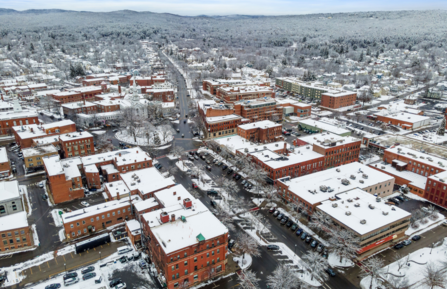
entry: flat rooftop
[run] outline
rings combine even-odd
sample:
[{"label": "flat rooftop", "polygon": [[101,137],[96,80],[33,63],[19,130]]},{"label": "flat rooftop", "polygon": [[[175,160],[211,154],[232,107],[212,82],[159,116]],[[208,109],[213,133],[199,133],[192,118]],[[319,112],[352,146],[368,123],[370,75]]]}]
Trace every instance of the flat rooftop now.
[{"label": "flat rooftop", "polygon": [[[289,177],[278,179],[278,180],[288,187],[291,192],[300,197],[300,198],[313,205],[328,199],[336,194],[357,188],[364,189],[379,183],[394,180],[394,177],[376,170],[367,166],[357,162],[354,162],[337,167],[294,178]],[[342,184],[343,179],[349,180],[347,185]],[[352,175],[355,179],[351,179]],[[363,176],[365,173],[366,177]]]},{"label": "flat rooftop", "polygon": [[391,112],[387,110],[381,110],[380,112],[376,113],[373,115],[385,117],[411,123],[415,123],[423,121],[429,121],[430,117],[403,112]]},{"label": "flat rooftop", "polygon": [[121,179],[124,181],[128,188],[132,191],[137,189],[143,194],[154,192],[175,184],[170,178],[163,177],[160,173],[154,166],[150,168],[142,169],[135,171],[129,172],[121,175]]},{"label": "flat rooftop", "polygon": [[398,170],[390,164],[386,164],[380,163],[381,164],[377,164],[377,169],[385,173],[391,174],[406,180],[410,182],[410,185],[413,185],[423,190],[425,190],[427,179],[427,177],[415,173],[407,170],[400,171]]},{"label": "flat rooftop", "polygon": [[[143,215],[143,219],[146,221],[157,240],[162,250],[167,254],[175,252],[184,248],[192,246],[199,243],[197,236],[202,235],[206,240],[214,238],[228,233],[228,229],[211,213],[203,203],[196,199],[192,199],[193,204],[191,209],[186,209],[181,205],[177,205],[147,213]],[[175,221],[170,221],[166,223],[162,223],[160,217],[161,212],[166,212],[171,219],[171,215],[175,215]]]},{"label": "flat rooftop", "polygon": [[29,226],[27,219],[27,215],[25,211],[20,212],[4,216],[3,215],[0,219],[0,231],[8,231],[16,229],[24,228]]},{"label": "flat rooftop", "polygon": [[356,92],[350,91],[329,91],[322,94],[332,97],[341,97],[354,94],[358,94]]},{"label": "flat rooftop", "polygon": [[327,214],[332,218],[336,220],[359,235],[363,236],[373,232],[381,228],[405,219],[411,217],[410,213],[395,206],[388,205],[383,202],[376,202],[376,197],[359,189],[354,189],[337,195],[337,197],[334,201],[328,200],[317,206],[317,209]]},{"label": "flat rooftop", "polygon": [[134,204],[135,209],[139,212],[144,210],[158,206],[159,204],[157,200],[154,198],[152,197],[145,200],[135,203]]},{"label": "flat rooftop", "polygon": [[447,162],[447,160],[443,158],[429,154],[405,147],[398,145],[400,146],[395,146],[385,150],[387,151],[385,152],[391,152],[400,156],[411,159],[420,163],[426,164],[426,165],[444,170],[446,170]]},{"label": "flat rooftop", "polygon": [[178,184],[170,188],[162,190],[158,192],[154,193],[155,198],[158,200],[163,207],[168,207],[180,204],[183,204],[183,199],[188,199],[193,200],[194,198],[186,189],[183,185]]},{"label": "flat rooftop", "polygon": [[20,194],[18,185],[18,181],[3,181],[1,182],[0,183],[0,201],[5,201],[7,200],[20,198]]},{"label": "flat rooftop", "polygon": [[237,127],[246,130],[247,130],[255,128],[259,128],[264,129],[278,127],[282,127],[282,125],[271,121],[269,120],[262,120],[264,121],[259,121],[247,124],[240,125]]},{"label": "flat rooftop", "polygon": [[46,145],[37,147],[23,148],[22,151],[24,158],[35,156],[52,153],[57,153],[58,151],[54,145],[50,144],[48,145]]},{"label": "flat rooftop", "polygon": [[323,122],[315,120],[309,119],[303,119],[305,120],[301,120],[297,123],[306,125],[311,126],[324,131],[328,131],[333,133],[339,135],[350,133],[350,131],[344,128],[336,126]]},{"label": "flat rooftop", "polygon": [[206,121],[208,124],[219,123],[225,121],[235,120],[242,119],[242,117],[238,115],[234,114],[230,114],[232,115],[221,116],[211,117],[206,117]]},{"label": "flat rooftop", "polygon": [[315,145],[323,147],[331,147],[340,145],[344,145],[356,142],[360,142],[361,140],[351,136],[340,136],[336,134],[329,132],[322,132],[324,133],[310,135],[303,137],[299,138],[300,140],[305,142],[311,145]]},{"label": "flat rooftop", "polygon": [[[245,153],[245,148],[250,152],[254,152],[256,147],[259,150],[265,146],[269,149],[273,151],[273,150],[277,150],[283,148],[285,142],[282,141],[273,143],[264,144],[262,145],[251,142],[245,139],[238,135],[234,135],[232,136],[223,137],[214,139],[219,145],[224,146],[234,154],[239,150]],[[287,144],[287,148],[291,148],[289,144]]]},{"label": "flat rooftop", "polygon": [[7,152],[5,147],[0,147],[0,163],[5,163],[9,161],[9,159],[7,155]]},{"label": "flat rooftop", "polygon": [[[118,181],[107,183],[105,185],[110,194],[112,198],[114,198],[118,196],[118,194],[121,196],[125,196],[130,194],[130,191],[124,182],[120,180],[121,181]],[[97,166],[91,165],[95,167]]]},{"label": "flat rooftop", "polygon": [[298,164],[312,160],[325,157],[323,155],[312,150],[308,149],[295,150],[294,152],[290,152],[288,156],[280,155],[279,154],[267,149],[263,149],[250,153],[251,155],[257,158],[257,159],[273,169],[277,169],[282,167],[294,165]]}]

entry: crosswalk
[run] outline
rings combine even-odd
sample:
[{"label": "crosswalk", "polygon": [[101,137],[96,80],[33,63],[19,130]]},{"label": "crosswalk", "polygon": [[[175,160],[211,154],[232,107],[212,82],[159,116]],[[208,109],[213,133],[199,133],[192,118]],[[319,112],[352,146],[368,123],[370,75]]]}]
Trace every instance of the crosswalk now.
[{"label": "crosswalk", "polygon": [[13,255],[11,254],[7,255],[4,255],[0,256],[0,260],[12,258]]}]

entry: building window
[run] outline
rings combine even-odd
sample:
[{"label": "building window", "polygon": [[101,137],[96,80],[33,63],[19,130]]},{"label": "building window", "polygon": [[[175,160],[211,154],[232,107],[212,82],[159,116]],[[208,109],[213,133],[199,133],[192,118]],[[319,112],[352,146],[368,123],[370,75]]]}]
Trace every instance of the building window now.
[{"label": "building window", "polygon": [[185,270],[185,275],[188,275],[188,270]]}]

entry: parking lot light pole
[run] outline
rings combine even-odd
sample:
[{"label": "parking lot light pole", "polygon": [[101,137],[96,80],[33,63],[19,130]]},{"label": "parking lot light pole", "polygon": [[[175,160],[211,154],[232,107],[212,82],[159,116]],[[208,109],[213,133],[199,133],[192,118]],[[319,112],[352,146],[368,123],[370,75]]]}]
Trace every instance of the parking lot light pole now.
[{"label": "parking lot light pole", "polygon": [[66,274],[66,263],[64,263],[64,267],[65,269],[64,270]]},{"label": "parking lot light pole", "polygon": [[101,251],[99,251],[100,259],[99,259],[101,262]]}]

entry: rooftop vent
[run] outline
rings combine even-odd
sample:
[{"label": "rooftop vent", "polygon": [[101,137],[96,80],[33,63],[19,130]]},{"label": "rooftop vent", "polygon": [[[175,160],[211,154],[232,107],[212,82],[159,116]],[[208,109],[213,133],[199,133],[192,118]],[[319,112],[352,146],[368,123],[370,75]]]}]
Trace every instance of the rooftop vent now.
[{"label": "rooftop vent", "polygon": [[338,204],[337,203],[333,203],[332,206],[334,208],[338,207]]},{"label": "rooftop vent", "polygon": [[338,172],[340,172],[340,169],[338,168],[335,170]]},{"label": "rooftop vent", "polygon": [[388,212],[384,211],[381,213],[386,216],[386,215],[390,214]]},{"label": "rooftop vent", "polygon": [[350,216],[351,214],[351,212],[350,211],[346,211],[345,214],[345,215]]},{"label": "rooftop vent", "polygon": [[365,182],[363,180],[359,180],[359,182],[363,184]]},{"label": "rooftop vent", "polygon": [[351,174],[350,179],[355,180],[356,178],[356,176],[352,175]]},{"label": "rooftop vent", "polygon": [[364,179],[368,179],[368,175],[367,174],[363,174],[362,176]]},{"label": "rooftop vent", "polygon": [[356,207],[360,207],[360,205],[361,204],[357,203],[353,205]]},{"label": "rooftop vent", "polygon": [[347,179],[342,179],[341,183],[344,185],[346,185],[346,186],[350,184],[350,181]]},{"label": "rooftop vent", "polygon": [[323,185],[322,186],[321,184],[320,189],[322,192],[326,192],[327,190],[327,186]]},{"label": "rooftop vent", "polygon": [[353,200],[351,199],[346,200],[349,202],[353,202]]},{"label": "rooftop vent", "polygon": [[371,209],[374,209],[375,207],[375,205],[374,207],[371,203],[368,207]]},{"label": "rooftop vent", "polygon": [[366,220],[364,219],[359,222],[362,224],[366,224]]}]

